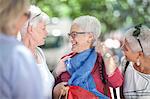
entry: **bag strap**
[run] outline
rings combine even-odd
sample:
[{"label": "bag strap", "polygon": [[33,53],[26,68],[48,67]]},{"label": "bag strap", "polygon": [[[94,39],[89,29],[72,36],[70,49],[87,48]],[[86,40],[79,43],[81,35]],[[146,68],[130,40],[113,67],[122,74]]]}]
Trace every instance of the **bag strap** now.
[{"label": "bag strap", "polygon": [[[121,99],[125,99],[125,98],[123,94],[123,84],[120,88],[120,97]],[[129,61],[127,61],[125,65],[125,67],[123,71],[124,75],[126,71],[126,70],[129,65]]]},{"label": "bag strap", "polygon": [[[105,77],[105,66],[103,58],[101,58],[101,66],[98,67],[100,67],[100,71],[101,79],[104,85],[103,92],[104,90],[104,95],[108,96],[108,86],[106,85],[107,83],[107,81]],[[100,62],[99,63],[100,65]]]},{"label": "bag strap", "polygon": [[102,72],[101,75],[101,79],[104,84],[108,83],[107,82],[107,80],[105,78],[105,66],[103,58],[101,64],[102,64],[101,67]]},{"label": "bag strap", "polygon": [[124,75],[129,64],[129,61],[127,61],[125,65],[124,72],[123,71]]}]

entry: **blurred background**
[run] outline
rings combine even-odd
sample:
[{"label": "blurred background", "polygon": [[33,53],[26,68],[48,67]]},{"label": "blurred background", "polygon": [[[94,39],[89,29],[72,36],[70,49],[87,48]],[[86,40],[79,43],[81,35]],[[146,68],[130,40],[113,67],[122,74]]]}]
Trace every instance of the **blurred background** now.
[{"label": "blurred background", "polygon": [[47,37],[45,45],[41,46],[45,54],[49,68],[52,71],[62,56],[69,52],[70,52],[70,46],[69,41],[67,35],[67,33],[69,33],[71,23],[73,19],[79,16],[84,15],[90,15],[95,16],[100,20],[102,27],[101,39],[106,43],[109,48],[111,48],[116,56],[116,62],[119,64],[122,54],[120,50],[120,43],[116,40],[119,40],[128,28],[129,28],[136,25],[141,23],[147,25],[149,28],[150,24],[150,0],[31,0],[31,3],[39,7],[46,13],[50,16],[49,30],[48,37]]}]

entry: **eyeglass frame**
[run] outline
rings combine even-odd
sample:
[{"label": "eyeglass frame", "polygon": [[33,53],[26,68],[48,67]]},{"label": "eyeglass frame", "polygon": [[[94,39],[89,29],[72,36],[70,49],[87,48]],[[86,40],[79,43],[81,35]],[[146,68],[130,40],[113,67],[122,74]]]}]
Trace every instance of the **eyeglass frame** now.
[{"label": "eyeglass frame", "polygon": [[133,31],[132,37],[133,35],[137,40],[142,50],[143,53],[143,48],[139,38],[140,32],[141,34],[141,29],[140,29],[142,26],[142,24],[138,24],[140,25],[136,25],[134,28],[137,30]]},{"label": "eyeglass frame", "polygon": [[[75,38],[77,34],[86,34],[86,33],[91,33],[91,32],[76,32],[74,31],[74,32],[68,33],[68,35],[69,37]],[[73,34],[74,34],[74,35]],[[73,36],[72,36],[73,35]]]}]

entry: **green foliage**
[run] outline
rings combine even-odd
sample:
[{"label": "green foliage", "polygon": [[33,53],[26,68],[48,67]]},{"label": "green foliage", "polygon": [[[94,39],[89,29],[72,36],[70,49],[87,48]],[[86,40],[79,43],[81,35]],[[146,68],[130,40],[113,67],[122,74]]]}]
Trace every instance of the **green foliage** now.
[{"label": "green foliage", "polygon": [[50,16],[53,17],[70,17],[71,19],[75,19],[73,18],[83,15],[91,15],[95,16],[101,21],[102,25],[102,32],[109,32],[109,31],[118,29],[128,27],[134,24],[145,23],[149,23],[150,21],[150,1],[148,0],[32,0],[32,3],[38,6]]}]

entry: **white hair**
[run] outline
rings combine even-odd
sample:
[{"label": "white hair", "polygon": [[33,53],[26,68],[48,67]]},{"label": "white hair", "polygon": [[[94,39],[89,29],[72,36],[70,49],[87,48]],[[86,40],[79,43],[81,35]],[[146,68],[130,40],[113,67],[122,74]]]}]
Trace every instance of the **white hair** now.
[{"label": "white hair", "polygon": [[[150,29],[146,26],[142,25],[140,28],[139,26],[140,30],[140,35],[138,36],[141,43],[143,49],[144,55],[149,56],[150,54],[150,40],[149,42],[150,38]],[[131,28],[126,32],[125,39],[128,41],[129,45],[133,51],[133,52],[142,51],[142,50],[138,41],[136,38],[136,37],[133,36],[133,32],[137,29],[134,27],[132,28]]]},{"label": "white hair", "polygon": [[87,15],[85,16],[81,16],[77,18],[73,21],[72,25],[75,24],[76,24],[83,30],[85,31],[83,32],[88,32],[93,33],[94,37],[93,47],[94,46],[96,46],[99,35],[100,37],[101,31],[101,26],[100,22],[96,17]]},{"label": "white hair", "polygon": [[23,36],[24,36],[25,33],[27,33],[27,29],[28,25],[35,27],[36,27],[38,23],[42,21],[43,22],[44,22],[46,26],[50,21],[49,16],[45,13],[41,11],[39,7],[32,5],[31,5],[29,9],[31,15],[29,19],[27,21],[22,28],[20,32],[22,37]]}]

